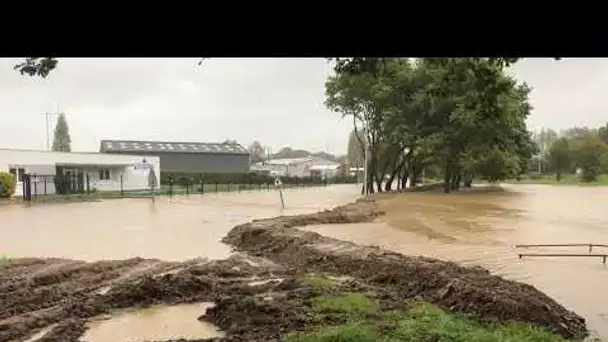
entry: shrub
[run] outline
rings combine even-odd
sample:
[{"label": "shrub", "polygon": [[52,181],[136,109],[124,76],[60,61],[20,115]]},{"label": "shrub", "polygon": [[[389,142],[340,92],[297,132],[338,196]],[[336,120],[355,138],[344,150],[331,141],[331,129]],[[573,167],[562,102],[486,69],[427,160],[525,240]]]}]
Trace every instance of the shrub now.
[{"label": "shrub", "polygon": [[16,180],[15,176],[13,174],[4,172],[0,172],[0,198],[4,198],[11,197],[14,193],[15,192]]}]

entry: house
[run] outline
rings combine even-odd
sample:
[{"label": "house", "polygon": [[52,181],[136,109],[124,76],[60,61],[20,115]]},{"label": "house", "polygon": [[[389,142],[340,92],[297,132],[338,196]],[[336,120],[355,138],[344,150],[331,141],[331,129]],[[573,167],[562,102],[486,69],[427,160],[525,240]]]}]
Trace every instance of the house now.
[{"label": "house", "polygon": [[161,171],[166,172],[205,173],[246,173],[250,171],[250,154],[244,147],[238,144],[230,143],[173,142],[117,140],[102,140],[100,146],[100,152],[116,155],[125,154],[133,154],[160,157]]},{"label": "house", "polygon": [[102,191],[136,190],[150,189],[150,172],[154,172],[154,188],[160,187],[160,178],[157,173],[161,166],[158,157],[137,155],[116,155],[101,153],[75,152],[57,152],[30,150],[0,149],[0,172],[9,172],[17,176],[16,197],[23,194],[23,180],[26,174],[31,175],[31,190],[33,195],[38,194],[73,193],[96,189]]},{"label": "house", "polygon": [[306,158],[297,158],[275,159],[259,163],[252,165],[252,170],[278,176],[306,178],[304,177],[333,178],[337,176],[341,164],[320,158],[312,157],[308,157]]}]

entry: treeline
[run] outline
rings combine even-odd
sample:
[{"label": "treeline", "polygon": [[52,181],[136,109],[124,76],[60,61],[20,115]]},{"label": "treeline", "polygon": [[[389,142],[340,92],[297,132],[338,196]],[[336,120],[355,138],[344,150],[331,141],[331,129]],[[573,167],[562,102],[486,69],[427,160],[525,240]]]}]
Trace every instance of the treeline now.
[{"label": "treeline", "polygon": [[505,73],[505,65],[486,58],[425,58],[421,59],[383,59],[372,68],[339,70],[326,81],[326,106],[353,121],[353,139],[357,139],[360,156],[364,156],[364,146],[368,147],[368,187],[369,192],[389,190],[395,185],[402,188],[409,177],[411,184],[416,184],[424,172],[443,178],[445,192],[459,189],[460,185],[469,186],[475,177],[493,182],[515,176],[526,171],[529,159],[537,150],[526,127],[525,120],[531,109],[528,99],[530,88]]},{"label": "treeline", "polygon": [[537,134],[535,139],[540,148],[540,153],[533,159],[533,163],[538,165],[539,173],[548,174],[555,174],[557,181],[560,181],[564,173],[574,174],[577,169],[581,171],[580,175],[582,180],[589,182],[596,180],[599,175],[608,173],[608,122],[605,125],[598,128],[577,127],[566,130],[559,133],[553,130],[544,130]]}]

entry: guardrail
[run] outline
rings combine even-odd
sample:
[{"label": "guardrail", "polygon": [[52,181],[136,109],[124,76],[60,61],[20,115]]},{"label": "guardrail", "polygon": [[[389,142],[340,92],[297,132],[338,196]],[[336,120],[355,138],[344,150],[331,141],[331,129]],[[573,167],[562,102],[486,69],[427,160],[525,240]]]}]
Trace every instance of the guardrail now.
[{"label": "guardrail", "polygon": [[569,244],[527,244],[515,245],[515,248],[523,248],[546,247],[589,247],[589,254],[582,254],[562,253],[558,254],[550,253],[519,253],[518,256],[520,259],[524,257],[598,257],[602,258],[603,265],[604,263],[605,265],[608,258],[608,254],[591,254],[593,247],[608,248],[608,245],[601,244],[581,243],[573,243]]},{"label": "guardrail", "polygon": [[544,247],[589,247],[589,252],[592,252],[594,246],[595,247],[608,248],[608,245],[601,244],[581,243],[572,243],[570,244],[527,244],[515,245],[515,248],[523,248]]},{"label": "guardrail", "polygon": [[606,264],[606,261],[608,257],[608,254],[556,254],[534,253],[525,253],[523,254],[518,254],[519,258],[526,257],[598,257],[602,258],[603,264]]}]

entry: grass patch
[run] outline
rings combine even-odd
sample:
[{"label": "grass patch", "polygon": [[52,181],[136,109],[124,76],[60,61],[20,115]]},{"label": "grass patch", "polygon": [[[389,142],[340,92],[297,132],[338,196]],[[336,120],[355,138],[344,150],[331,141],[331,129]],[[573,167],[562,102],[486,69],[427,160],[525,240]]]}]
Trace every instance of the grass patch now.
[{"label": "grass patch", "polygon": [[0,265],[4,264],[9,262],[11,260],[6,256],[4,256],[0,255]]},{"label": "grass patch", "polygon": [[349,315],[347,323],[336,326],[325,326],[307,331],[289,333],[286,337],[286,342],[395,342],[402,341],[489,342],[493,341],[512,342],[523,342],[527,341],[542,342],[562,342],[566,340],[542,329],[526,324],[513,324],[497,326],[489,326],[481,324],[469,316],[450,314],[431,304],[416,302],[407,310],[382,312],[374,300],[360,293],[347,293],[340,296],[323,296],[317,297],[313,304],[313,310],[326,312],[331,311]]},{"label": "grass patch", "polygon": [[372,299],[361,293],[346,293],[338,296],[328,295],[323,295],[315,298],[313,304],[313,310],[320,312],[332,312],[357,316],[363,316],[377,313],[379,309],[378,304]]},{"label": "grass patch", "polygon": [[323,275],[313,274],[307,274],[302,278],[302,282],[307,285],[321,287],[330,287],[336,285],[336,281],[331,279],[328,277]]}]

